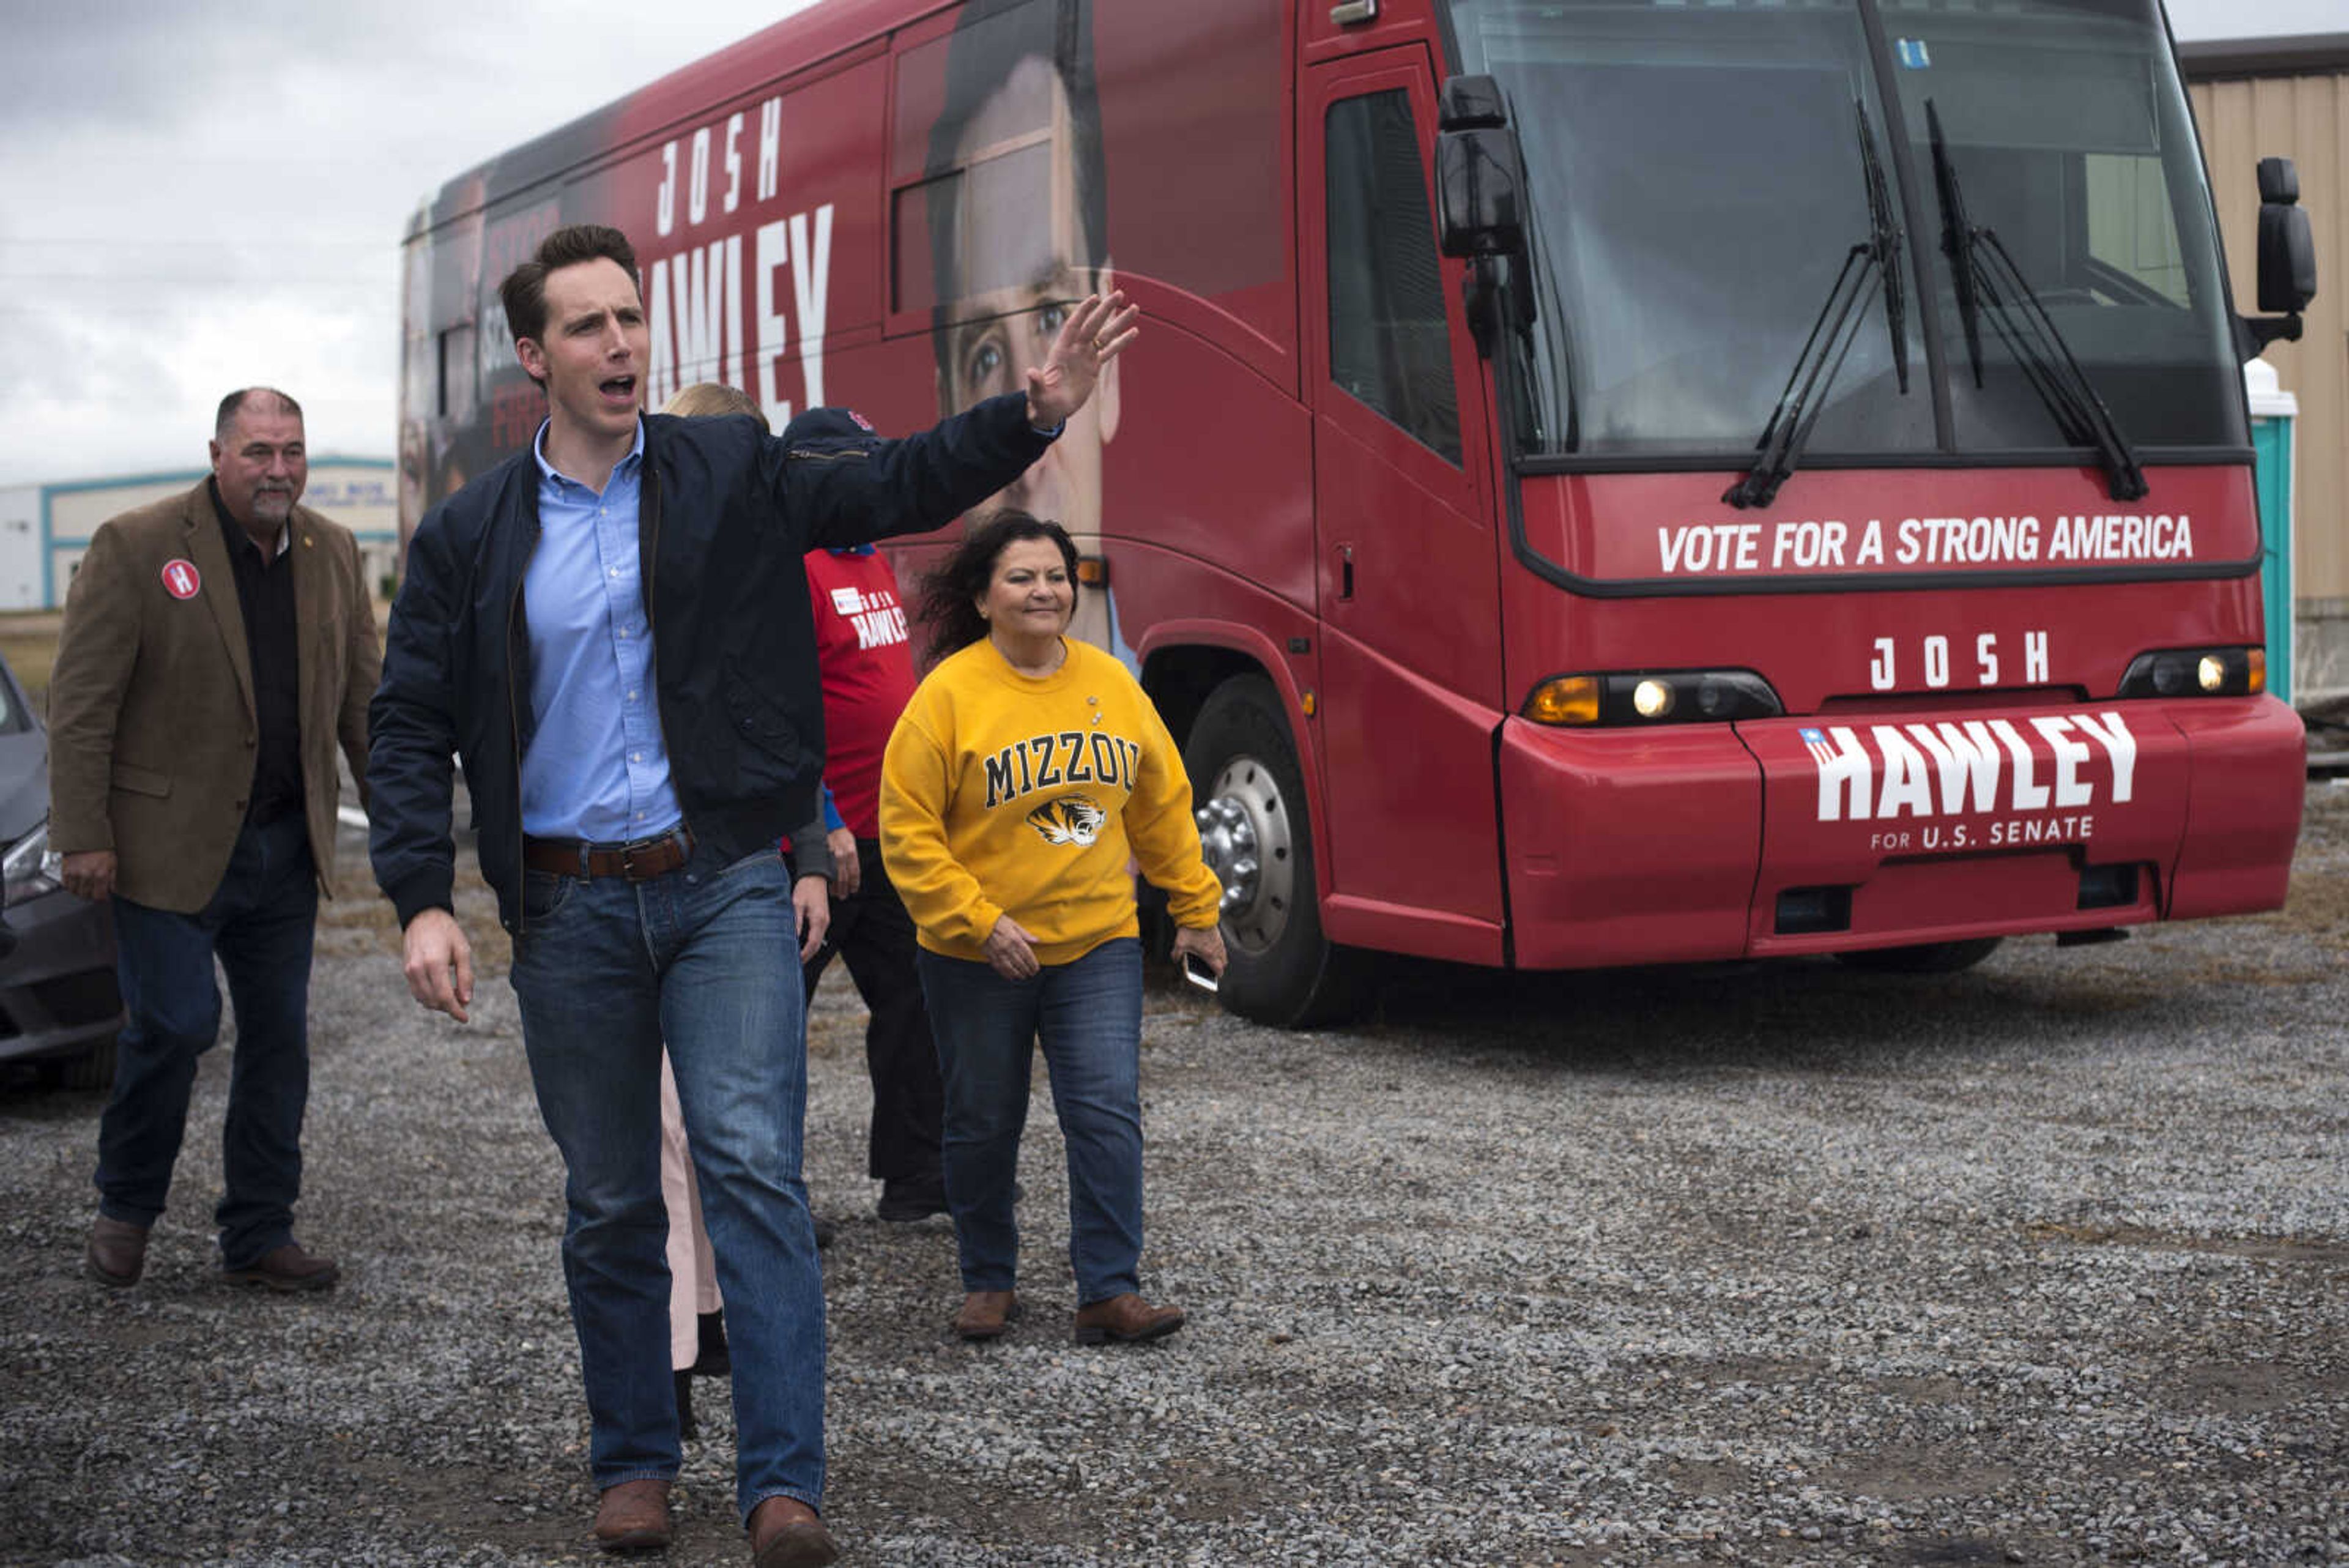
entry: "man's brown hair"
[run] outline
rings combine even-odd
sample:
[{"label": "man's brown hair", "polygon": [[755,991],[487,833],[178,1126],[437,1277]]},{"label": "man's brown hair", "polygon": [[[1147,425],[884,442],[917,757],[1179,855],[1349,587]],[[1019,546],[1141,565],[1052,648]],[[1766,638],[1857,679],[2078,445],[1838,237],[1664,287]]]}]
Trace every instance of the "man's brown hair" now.
[{"label": "man's brown hair", "polygon": [[636,255],[626,235],[616,228],[595,224],[573,224],[554,230],[539,245],[532,258],[515,268],[499,286],[511,335],[517,343],[524,338],[543,341],[546,322],[545,280],[550,272],[597,259],[608,259],[622,267],[633,283],[639,276]]}]

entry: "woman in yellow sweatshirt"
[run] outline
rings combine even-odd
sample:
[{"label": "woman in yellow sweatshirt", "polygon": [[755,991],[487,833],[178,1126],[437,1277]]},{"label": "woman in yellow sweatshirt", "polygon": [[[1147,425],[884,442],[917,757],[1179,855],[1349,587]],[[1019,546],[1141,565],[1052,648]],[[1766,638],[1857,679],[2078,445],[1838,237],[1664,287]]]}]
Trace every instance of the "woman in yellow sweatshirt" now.
[{"label": "woman in yellow sweatshirt", "polygon": [[884,756],[879,823],[885,867],[917,929],[921,977],[938,1045],[945,1091],[944,1168],[966,1296],[953,1326],[964,1339],[995,1338],[1017,1314],[1014,1174],[1028,1102],[1032,1044],[1040,1037],[1067,1150],[1079,1343],[1153,1340],[1182,1326],[1182,1312],[1143,1300],[1136,1277],[1143,1226],[1139,1068],[1142,966],[1131,865],[1165,891],[1178,930],[1174,950],[1222,971],[1218,883],[1204,863],[1181,756],[1147,695],[1112,655],[1062,635],[1075,609],[1076,550],[1060,525],[1009,510],[974,528],[928,583],[924,606],[937,660],[898,721]]}]

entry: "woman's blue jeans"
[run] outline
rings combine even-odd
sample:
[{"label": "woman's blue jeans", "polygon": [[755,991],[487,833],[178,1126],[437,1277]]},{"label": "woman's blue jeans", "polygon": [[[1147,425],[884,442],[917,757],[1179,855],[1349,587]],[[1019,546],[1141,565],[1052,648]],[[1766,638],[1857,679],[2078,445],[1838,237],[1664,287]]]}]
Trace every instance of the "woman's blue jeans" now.
[{"label": "woman's blue jeans", "polygon": [[688,868],[641,882],[526,873],[523,923],[511,971],[541,1115],[566,1162],[568,1217],[562,1251],[592,1423],[591,1469],[599,1490],[635,1479],[675,1477],[681,1459],[669,1354],[667,1220],[659,1178],[659,1057],[667,1040],[726,1307],[738,1432],[738,1504],[744,1516],[764,1497],[783,1494],[819,1507],[823,1490],[825,1343],[822,1279],[800,1164],[806,1078],[802,998],[788,872],[771,850],[712,874]]},{"label": "woman's blue jeans", "polygon": [[1143,1146],[1138,1090],[1142,986],[1141,942],[1126,938],[1111,940],[1070,963],[1046,966],[1027,981],[1006,980],[987,964],[920,952],[921,979],[937,1044],[945,1094],[943,1167],[966,1292],[1011,1290],[1017,1282],[1018,1240],[1013,1198],[1018,1152],[1029,1103],[1032,1046],[1040,1038],[1068,1156],[1071,1262],[1081,1306],[1138,1290],[1137,1268],[1143,1236]]}]

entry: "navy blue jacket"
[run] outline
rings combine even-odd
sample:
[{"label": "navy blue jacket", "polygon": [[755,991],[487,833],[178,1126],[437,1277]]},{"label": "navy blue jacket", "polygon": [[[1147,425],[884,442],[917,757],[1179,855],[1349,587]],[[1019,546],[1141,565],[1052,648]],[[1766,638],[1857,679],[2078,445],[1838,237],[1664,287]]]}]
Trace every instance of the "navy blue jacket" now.
[{"label": "navy blue jacket", "polygon": [[[823,749],[822,696],[802,558],[806,551],[940,527],[1019,476],[1050,443],[1028,426],[1023,395],[1009,393],[904,440],[884,441],[840,410],[811,410],[773,438],[749,417],[685,420],[647,414],[639,545],[661,722],[673,785],[695,841],[694,864],[715,870],[816,819]],[[532,742],[529,638],[522,585],[539,532],[539,470],[528,450],[502,462],[427,513],[415,535],[389,625],[382,680],[369,709],[370,850],[375,873],[404,926],[423,909],[451,907],[454,864],[451,756],[460,757],[472,803],[478,859],[509,930],[521,928],[521,763]]]}]

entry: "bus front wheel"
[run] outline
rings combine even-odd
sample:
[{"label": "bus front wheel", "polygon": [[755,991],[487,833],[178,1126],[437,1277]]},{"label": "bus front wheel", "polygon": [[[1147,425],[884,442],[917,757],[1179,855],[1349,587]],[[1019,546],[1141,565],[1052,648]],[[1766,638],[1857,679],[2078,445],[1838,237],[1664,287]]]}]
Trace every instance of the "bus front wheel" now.
[{"label": "bus front wheel", "polygon": [[1327,941],[1318,914],[1312,837],[1301,775],[1281,700],[1268,679],[1250,674],[1228,680],[1216,689],[1199,713],[1184,751],[1206,860],[1225,887],[1222,923],[1229,961],[1219,992],[1227,1008],[1244,1017],[1281,1027],[1302,1028],[1340,1022],[1358,1007],[1368,978],[1367,955]]}]

